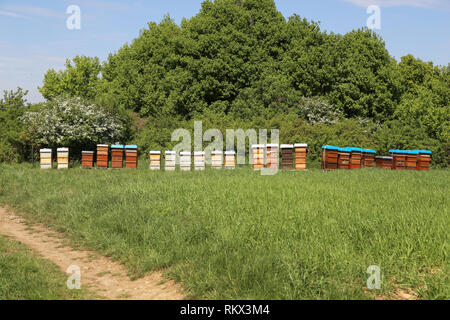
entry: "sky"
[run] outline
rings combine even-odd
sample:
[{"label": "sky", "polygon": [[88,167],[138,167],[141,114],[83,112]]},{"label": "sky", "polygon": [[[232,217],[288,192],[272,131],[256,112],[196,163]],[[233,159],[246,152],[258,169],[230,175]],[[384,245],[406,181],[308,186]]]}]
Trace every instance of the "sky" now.
[{"label": "sky", "polygon": [[[41,86],[45,72],[49,69],[62,70],[67,58],[72,58],[77,55],[96,56],[103,60],[126,43],[130,43],[150,21],[159,22],[167,13],[179,24],[184,17],[189,18],[198,13],[202,0],[142,0],[138,1],[102,0],[0,0],[0,90],[15,90],[18,86],[29,91],[27,98],[29,102],[39,102],[44,100],[36,87]],[[398,60],[406,54],[411,54],[423,60],[446,66],[450,63],[450,0],[275,0],[277,8],[286,18],[294,14],[320,23],[322,30],[342,34],[367,25],[368,18],[374,13],[367,13],[368,6],[377,5],[380,9],[381,28],[375,31],[383,38],[390,53]],[[77,5],[80,10],[80,29],[71,29],[67,28],[67,19],[72,22],[77,20],[70,19],[74,11],[66,12],[70,5]]]}]

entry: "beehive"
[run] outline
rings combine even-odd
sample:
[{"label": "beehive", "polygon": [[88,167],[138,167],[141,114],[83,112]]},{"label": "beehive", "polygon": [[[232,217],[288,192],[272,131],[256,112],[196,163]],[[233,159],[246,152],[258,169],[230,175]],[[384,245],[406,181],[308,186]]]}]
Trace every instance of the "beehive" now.
[{"label": "beehive", "polygon": [[109,146],[104,144],[100,144],[98,145],[97,146],[97,157],[96,164],[97,168],[101,168],[103,169],[108,168],[109,152]]},{"label": "beehive", "polygon": [[264,152],[265,146],[260,144],[261,145],[252,145],[251,148],[252,157],[253,161],[252,165],[254,170],[260,170],[264,168],[264,162],[265,162],[264,158],[265,150]]},{"label": "beehive", "polygon": [[50,149],[40,149],[40,168],[43,169],[51,169],[52,167],[52,150]]},{"label": "beehive", "polygon": [[291,144],[283,144],[279,147],[281,148],[282,162],[282,169],[286,169],[289,170],[293,169],[293,152],[294,146]]},{"label": "beehive", "polygon": [[112,145],[111,148],[111,168],[120,169],[118,168],[123,168],[123,162],[124,146],[122,145]]},{"label": "beehive", "polygon": [[375,162],[375,158],[376,152],[375,150],[367,149],[363,149],[362,152],[362,167],[365,168],[374,168]]},{"label": "beehive", "polygon": [[57,151],[57,168],[60,169],[68,169],[69,167],[69,149],[67,148],[58,148]]},{"label": "beehive", "polygon": [[350,148],[338,148],[338,169],[350,169],[350,160],[351,152]]},{"label": "beehive", "polygon": [[390,150],[388,151],[392,154],[393,160],[393,169],[396,170],[404,170],[406,166],[406,151],[404,150]]},{"label": "beehive", "polygon": [[205,169],[205,152],[203,151],[196,151],[198,152],[194,152],[194,169],[197,171],[204,171]]},{"label": "beehive", "polygon": [[138,159],[138,147],[135,145],[128,145],[126,146],[125,147],[125,158],[126,168],[131,169],[137,169]]},{"label": "beehive", "polygon": [[266,147],[266,167],[270,169],[278,169],[279,167],[279,145],[277,144],[267,144]]},{"label": "beehive", "polygon": [[216,169],[222,169],[223,165],[223,152],[221,151],[212,151],[211,154],[211,168]]},{"label": "beehive", "polygon": [[180,152],[180,170],[183,171],[190,171],[191,169],[191,152],[186,152]]},{"label": "beehive", "polygon": [[430,167],[431,159],[432,152],[428,150],[417,150],[418,154],[417,159],[417,170],[425,171],[429,171]]},{"label": "beehive", "polygon": [[307,168],[306,158],[307,156],[307,149],[308,145],[306,144],[294,144],[295,158],[295,169],[298,170],[306,170]]},{"label": "beehive", "polygon": [[157,171],[161,169],[161,151],[150,151],[149,154],[149,166],[150,170],[155,171]]},{"label": "beehive", "polygon": [[165,171],[175,171],[176,167],[176,152],[174,151],[165,151]]},{"label": "beehive", "polygon": [[419,153],[418,151],[406,151],[406,155],[405,168],[408,170],[417,170],[417,164]]},{"label": "beehive", "polygon": [[393,157],[381,156],[377,156],[379,157],[375,157],[376,161],[376,166],[379,168],[391,170],[393,167]]},{"label": "beehive", "polygon": [[92,151],[82,151],[82,168],[84,168],[88,169],[93,168],[94,158],[94,152]]},{"label": "beehive", "polygon": [[333,170],[338,168],[338,152],[339,148],[334,146],[322,146],[322,169],[325,170]]},{"label": "beehive", "polygon": [[236,152],[234,151],[226,151],[225,154],[225,168],[228,169],[235,169],[236,165],[236,161],[235,158]]},{"label": "beehive", "polygon": [[350,147],[349,150],[351,151],[350,160],[350,169],[361,169],[362,155],[362,149],[360,148]]}]

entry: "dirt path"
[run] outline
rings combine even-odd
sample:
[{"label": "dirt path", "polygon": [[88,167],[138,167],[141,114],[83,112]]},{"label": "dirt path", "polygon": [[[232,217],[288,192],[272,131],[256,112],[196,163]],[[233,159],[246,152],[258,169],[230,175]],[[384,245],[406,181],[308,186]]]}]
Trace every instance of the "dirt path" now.
[{"label": "dirt path", "polygon": [[81,271],[81,287],[86,287],[91,291],[106,299],[169,300],[175,300],[184,299],[180,286],[169,280],[165,280],[160,272],[156,272],[134,281],[129,278],[125,267],[93,251],[75,250],[65,245],[64,236],[40,225],[27,226],[23,219],[6,208],[0,207],[0,233],[10,236],[26,245],[57,265],[65,272],[70,265],[77,265]]}]

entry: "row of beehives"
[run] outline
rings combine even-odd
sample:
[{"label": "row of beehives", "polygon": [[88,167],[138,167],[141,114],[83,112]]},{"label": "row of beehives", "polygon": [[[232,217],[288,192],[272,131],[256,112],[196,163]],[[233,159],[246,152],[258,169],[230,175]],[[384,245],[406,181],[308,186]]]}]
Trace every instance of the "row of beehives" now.
[{"label": "row of beehives", "polygon": [[[284,144],[280,146],[277,144],[270,144],[264,145],[260,144],[251,146],[252,160],[252,165],[255,170],[259,170],[265,167],[273,169],[279,169],[279,150],[281,147],[281,167],[284,169],[306,170],[306,156],[308,152],[307,144],[298,144],[292,145]],[[97,145],[96,160],[96,168],[108,168],[110,158],[111,160],[111,168],[123,168],[123,162],[125,158],[126,168],[137,169],[138,153],[138,148],[134,145],[129,146],[117,145],[112,145],[110,150],[108,145]],[[218,169],[224,168],[234,169],[236,165],[236,155],[235,151],[211,151],[211,167]],[[149,164],[151,170],[161,170],[161,151],[149,151]],[[165,151],[165,171],[174,171],[176,168],[176,159],[177,155],[175,151]],[[57,158],[58,168],[68,168],[69,154],[69,148],[59,148]],[[181,171],[187,171],[191,170],[191,152],[180,152],[179,163]],[[205,155],[205,151],[198,151],[193,153],[195,170],[204,170],[206,166]],[[52,149],[41,149],[41,168],[52,168]],[[82,168],[94,168],[94,151],[82,151]]]},{"label": "row of beehives", "polygon": [[391,157],[382,156],[376,157],[376,151],[374,150],[350,147],[342,148],[334,146],[322,146],[322,170],[347,169],[374,168],[375,164],[379,168],[400,170],[404,169],[413,170],[429,170],[432,152],[427,150],[417,150],[413,151],[407,150],[389,150]]}]

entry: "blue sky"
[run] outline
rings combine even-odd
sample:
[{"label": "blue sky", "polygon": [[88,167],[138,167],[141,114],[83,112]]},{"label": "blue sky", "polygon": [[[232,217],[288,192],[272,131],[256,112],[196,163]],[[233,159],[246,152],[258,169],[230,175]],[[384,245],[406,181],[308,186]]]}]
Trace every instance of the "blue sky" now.
[{"label": "blue sky", "polygon": [[[36,88],[42,84],[43,74],[50,68],[58,70],[64,67],[65,59],[80,55],[97,56],[104,60],[108,54],[117,50],[126,42],[130,42],[139,35],[139,30],[146,27],[149,21],[159,22],[167,12],[178,24],[183,17],[191,17],[199,11],[202,0],[181,0],[149,1],[65,0],[52,1],[44,0],[0,0],[0,90],[11,90],[19,86],[30,91],[28,101],[35,102],[44,100]],[[309,20],[320,21],[322,29],[336,33],[344,33],[366,25],[369,16],[366,12],[368,5],[379,5],[381,9],[381,30],[377,30],[384,40],[391,55],[398,59],[402,56],[409,53],[426,61],[432,61],[436,64],[447,65],[450,61],[450,0],[322,0],[318,1],[304,0],[275,0],[278,9],[286,17],[296,13]],[[66,12],[68,5],[78,5],[81,10],[81,30],[68,30],[65,22],[69,16]]]}]

